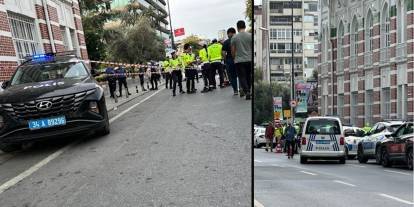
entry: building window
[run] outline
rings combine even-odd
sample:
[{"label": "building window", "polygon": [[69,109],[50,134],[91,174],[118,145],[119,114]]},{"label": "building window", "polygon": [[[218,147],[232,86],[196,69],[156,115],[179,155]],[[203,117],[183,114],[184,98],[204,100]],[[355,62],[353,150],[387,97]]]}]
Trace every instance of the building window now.
[{"label": "building window", "polygon": [[66,34],[66,28],[64,27],[60,27],[60,29],[63,41],[64,47],[66,51],[70,49],[69,46],[68,38]]},{"label": "building window", "polygon": [[316,12],[318,11],[317,4],[318,3],[306,3],[305,2],[304,7],[305,12]]},{"label": "building window", "polygon": [[8,16],[11,28],[13,42],[20,64],[26,56],[30,56],[41,52],[41,47],[39,39],[37,33],[35,25],[34,20],[25,16],[20,15],[13,13],[8,13]]},{"label": "building window", "polygon": [[407,85],[405,84],[401,84],[403,85],[398,85],[397,92],[397,117],[400,119],[404,119],[406,118],[407,110],[407,101],[408,103],[407,96]]},{"label": "building window", "polygon": [[305,57],[304,60],[305,68],[315,68],[316,64],[317,58],[311,57]]},{"label": "building window", "polygon": [[78,56],[82,55],[80,53],[80,49],[78,45],[77,34],[76,36],[75,30],[71,29],[70,28],[70,33],[72,42],[72,46],[73,50],[75,50]]},{"label": "building window", "polygon": [[390,95],[390,88],[388,87],[386,88],[382,88],[381,101],[381,114],[383,119],[391,118],[390,117],[391,110]]},{"label": "building window", "polygon": [[386,2],[382,11],[382,15],[381,34],[381,44],[382,48],[385,48],[390,46],[390,19],[389,14],[388,5]]},{"label": "building window", "polygon": [[407,29],[406,28],[406,22],[405,24],[406,19],[406,15],[407,15],[405,11],[404,0],[396,0],[397,2],[397,42],[400,43],[404,43]]},{"label": "building window", "polygon": [[351,124],[356,125],[357,116],[358,112],[357,114],[358,107],[357,109],[358,103],[358,92],[352,92],[351,95]]},{"label": "building window", "polygon": [[350,44],[350,56],[353,57],[357,55],[358,53],[358,46],[357,48],[358,42],[358,24],[357,19],[355,16],[352,22],[351,39]]},{"label": "building window", "polygon": [[342,118],[343,116],[344,100],[344,94],[338,94],[337,99],[337,115]]},{"label": "building window", "polygon": [[373,90],[366,90],[365,95],[365,118],[366,118],[365,122],[371,124],[372,124],[373,119],[372,117],[373,99]]},{"label": "building window", "polygon": [[312,15],[305,15],[304,18],[304,22],[312,22],[310,23],[314,22],[314,16]]},{"label": "building window", "polygon": [[370,51],[370,53],[373,49],[373,17],[371,11],[369,11],[368,14],[367,19],[366,30],[367,32],[365,34],[365,40],[369,40],[364,42],[367,44],[366,45],[366,51]]}]

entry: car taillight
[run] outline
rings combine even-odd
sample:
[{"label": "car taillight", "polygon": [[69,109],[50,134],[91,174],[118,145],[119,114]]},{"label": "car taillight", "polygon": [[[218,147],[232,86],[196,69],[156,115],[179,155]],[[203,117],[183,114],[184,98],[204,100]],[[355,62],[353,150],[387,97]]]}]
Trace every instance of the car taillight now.
[{"label": "car taillight", "polygon": [[340,137],[340,145],[344,145],[344,137]]},{"label": "car taillight", "polygon": [[306,145],[306,137],[302,137],[302,142],[301,143],[302,145]]},{"label": "car taillight", "polygon": [[97,103],[98,102],[92,101],[89,103],[89,110],[96,113],[99,113],[99,109]]}]

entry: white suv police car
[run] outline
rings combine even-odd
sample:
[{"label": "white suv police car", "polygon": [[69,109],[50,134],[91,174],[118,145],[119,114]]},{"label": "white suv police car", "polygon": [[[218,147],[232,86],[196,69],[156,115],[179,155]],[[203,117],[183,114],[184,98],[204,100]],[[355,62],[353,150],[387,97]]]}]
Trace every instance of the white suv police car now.
[{"label": "white suv police car", "polygon": [[357,156],[360,163],[366,163],[370,159],[376,159],[376,163],[379,164],[381,163],[381,141],[387,137],[385,136],[391,134],[405,122],[401,121],[384,121],[376,123],[366,135],[366,136],[362,138],[358,146]]},{"label": "white suv police car", "polygon": [[324,159],[322,160],[338,159],[341,164],[345,164],[346,157],[345,150],[345,140],[343,132],[341,120],[336,117],[310,117],[306,119],[302,133],[301,143],[300,158],[300,163],[307,163],[308,159]]}]

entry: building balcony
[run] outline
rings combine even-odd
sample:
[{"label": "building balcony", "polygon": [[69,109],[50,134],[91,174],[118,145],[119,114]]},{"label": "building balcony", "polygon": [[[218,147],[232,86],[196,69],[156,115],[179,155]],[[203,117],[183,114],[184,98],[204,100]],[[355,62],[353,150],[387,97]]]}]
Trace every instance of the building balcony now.
[{"label": "building balcony", "polygon": [[365,51],[364,58],[364,62],[365,68],[370,67],[372,67],[372,52],[370,51],[366,52]]},{"label": "building balcony", "polygon": [[407,48],[406,43],[398,43],[396,47],[396,60],[398,61],[402,61],[406,59],[407,57]]},{"label": "building balcony", "polygon": [[352,56],[350,57],[350,61],[349,68],[350,72],[354,72],[357,71],[357,56]]},{"label": "building balcony", "polygon": [[[271,53],[278,53],[291,54],[292,52],[292,50],[288,49],[273,49],[272,48]],[[294,50],[294,53],[302,53],[302,50],[301,49],[298,49]]]},{"label": "building balcony", "polygon": [[389,53],[390,55],[389,48],[387,47],[383,48],[381,48],[380,51],[380,64],[385,64],[389,63],[389,58],[390,60]]},{"label": "building balcony", "polygon": [[337,62],[337,72],[339,73],[343,73],[344,69],[344,60],[342,59],[338,59]]}]

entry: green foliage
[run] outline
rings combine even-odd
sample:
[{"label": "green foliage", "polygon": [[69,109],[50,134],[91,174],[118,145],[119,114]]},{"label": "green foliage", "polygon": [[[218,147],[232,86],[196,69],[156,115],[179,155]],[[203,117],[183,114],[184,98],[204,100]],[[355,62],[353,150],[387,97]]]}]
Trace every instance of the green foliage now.
[{"label": "green foliage", "polygon": [[[254,89],[254,104],[253,108],[254,112],[254,123],[259,124],[273,120],[273,97],[281,96],[283,101],[283,108],[288,110],[289,106],[290,94],[290,89],[286,86],[276,83],[272,83],[270,84],[264,81],[258,81],[257,82],[255,78]],[[255,70],[255,77],[256,73],[260,70]]]},{"label": "green foliage", "polygon": [[193,48],[193,52],[194,54],[198,54],[198,52],[202,47],[199,43],[203,40],[198,37],[199,36],[193,35],[191,35],[182,40],[183,44],[189,43],[192,48]]},{"label": "green foliage", "polygon": [[246,9],[245,14],[246,16],[249,21],[250,28],[252,28],[253,18],[253,0],[246,0]]}]

